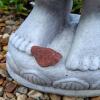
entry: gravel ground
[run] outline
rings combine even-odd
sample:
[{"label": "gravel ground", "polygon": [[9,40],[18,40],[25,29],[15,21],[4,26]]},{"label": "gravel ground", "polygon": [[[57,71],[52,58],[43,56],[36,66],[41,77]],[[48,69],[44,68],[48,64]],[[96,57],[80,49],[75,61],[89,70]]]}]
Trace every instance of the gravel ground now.
[{"label": "gravel ground", "polygon": [[30,89],[21,85],[12,79],[9,75],[6,70],[6,58],[7,46],[10,34],[15,31],[24,20],[24,19],[14,15],[10,14],[11,15],[5,14],[0,14],[0,100],[100,100],[100,97],[86,98],[71,97],[61,96],[53,94],[47,94],[37,91],[36,91],[32,89]]}]

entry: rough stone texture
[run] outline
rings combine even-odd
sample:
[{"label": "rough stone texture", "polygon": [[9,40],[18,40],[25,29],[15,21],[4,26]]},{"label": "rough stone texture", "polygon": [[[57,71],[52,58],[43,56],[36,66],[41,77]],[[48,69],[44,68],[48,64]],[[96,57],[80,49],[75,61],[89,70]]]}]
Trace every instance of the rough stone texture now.
[{"label": "rough stone texture", "polygon": [[31,97],[33,96],[36,91],[35,90],[31,90],[30,92],[29,90],[28,96]]},{"label": "rough stone texture", "polygon": [[8,43],[9,38],[9,34],[7,33],[5,34],[4,34],[1,40],[2,44],[2,45],[7,46],[6,44]]},{"label": "rough stone texture", "polygon": [[39,92],[32,90],[28,93],[28,95],[29,97],[35,99],[40,99],[38,98],[42,99],[43,98],[43,94]]},{"label": "rough stone texture", "polygon": [[84,100],[84,98],[72,97],[70,97],[64,96],[62,100]]},{"label": "rough stone texture", "polygon": [[96,97],[94,97],[89,100],[100,100],[100,96]]},{"label": "rough stone texture", "polygon": [[31,50],[32,54],[35,58],[37,62],[40,66],[45,67],[52,66],[58,63],[62,57],[60,53],[57,52],[50,48],[45,48],[37,46],[33,46]]},{"label": "rough stone texture", "polygon": [[6,100],[2,97],[0,97],[0,100]]},{"label": "rough stone texture", "polygon": [[3,79],[7,76],[7,72],[5,70],[1,69],[0,70],[0,75],[2,79],[3,77]]},{"label": "rough stone texture", "polygon": [[0,87],[0,97],[2,97],[4,92],[4,89],[1,85]]},{"label": "rough stone texture", "polygon": [[15,23],[15,22],[11,20],[7,20],[6,22],[5,20],[6,25],[14,25]]},{"label": "rough stone texture", "polygon": [[61,96],[56,95],[52,94],[49,95],[51,100],[61,100]]},{"label": "rough stone texture", "polygon": [[16,98],[11,98],[13,99],[9,99],[12,100],[16,100]]},{"label": "rough stone texture", "polygon": [[17,98],[17,100],[27,100],[27,96],[25,95],[19,95]]},{"label": "rough stone texture", "polygon": [[46,100],[50,100],[50,96],[48,94],[44,94],[43,99]]},{"label": "rough stone texture", "polygon": [[26,87],[20,86],[22,87],[17,87],[19,88],[15,91],[19,93],[25,94],[29,91],[28,90]]},{"label": "rough stone texture", "polygon": [[85,100],[83,99],[88,100],[88,98],[87,98],[78,98],[75,100]]},{"label": "rough stone texture", "polygon": [[6,63],[0,63],[0,68],[2,69],[6,69]]},{"label": "rough stone texture", "polygon": [[26,99],[28,100],[34,100],[34,99],[29,97],[29,98]]},{"label": "rough stone texture", "polygon": [[13,92],[16,88],[17,85],[12,82],[8,82],[5,87],[5,91],[8,92]]},{"label": "rough stone texture", "polygon": [[5,92],[5,96],[11,99],[15,97],[13,93]]},{"label": "rough stone texture", "polygon": [[0,84],[1,86],[4,82],[6,78],[7,77],[3,77],[0,73]]}]

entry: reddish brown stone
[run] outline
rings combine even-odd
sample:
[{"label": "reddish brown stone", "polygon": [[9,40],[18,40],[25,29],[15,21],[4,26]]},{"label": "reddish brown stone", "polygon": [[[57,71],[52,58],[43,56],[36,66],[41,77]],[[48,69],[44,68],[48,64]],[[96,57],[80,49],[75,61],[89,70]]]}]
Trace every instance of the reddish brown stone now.
[{"label": "reddish brown stone", "polygon": [[6,70],[6,63],[0,63],[0,69],[2,69]]},{"label": "reddish brown stone", "polygon": [[9,98],[11,99],[14,98],[14,94],[13,93],[5,92],[5,94],[4,95]]},{"label": "reddish brown stone", "polygon": [[100,96],[96,97],[93,97],[89,99],[91,100],[100,100]]},{"label": "reddish brown stone", "polygon": [[31,50],[32,54],[35,58],[37,62],[40,66],[45,67],[52,66],[58,63],[62,57],[63,56],[59,53],[50,48],[46,48],[37,46],[33,46]]},{"label": "reddish brown stone", "polygon": [[2,85],[6,79],[6,77],[3,77],[0,73],[0,85]]},{"label": "reddish brown stone", "polygon": [[34,99],[29,97],[29,98],[26,99],[28,100],[34,100]]},{"label": "reddish brown stone", "polygon": [[6,86],[7,82],[7,80],[5,80],[2,85],[4,88]]},{"label": "reddish brown stone", "polygon": [[17,85],[16,84],[12,82],[8,82],[5,87],[5,91],[10,93],[14,91],[16,89]]},{"label": "reddish brown stone", "polygon": [[0,87],[4,82],[4,80],[2,79],[0,79]]}]

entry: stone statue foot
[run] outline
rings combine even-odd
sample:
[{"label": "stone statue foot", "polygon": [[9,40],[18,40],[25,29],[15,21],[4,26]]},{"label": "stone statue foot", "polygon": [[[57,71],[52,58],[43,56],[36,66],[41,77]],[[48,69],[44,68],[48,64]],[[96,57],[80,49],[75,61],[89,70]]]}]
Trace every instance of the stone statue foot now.
[{"label": "stone statue foot", "polygon": [[[58,40],[60,45],[61,41],[61,39],[58,39],[63,37],[60,37],[62,36],[66,33],[67,35],[66,28],[65,31],[59,36],[56,36],[60,38],[57,39],[57,41],[55,37],[55,41],[54,39],[55,42],[52,42],[52,44],[47,46],[52,48],[54,48],[53,49],[62,53],[63,57],[59,63],[54,66],[50,66],[46,68],[40,67],[32,56],[27,54],[26,52],[23,52],[18,49],[16,49],[16,47],[10,43],[9,46],[9,51],[7,55],[7,68],[10,75],[17,81],[27,87],[31,88],[48,93],[52,93],[69,96],[83,96],[87,97],[94,96],[98,96],[100,95],[99,84],[100,75],[100,71],[76,71],[66,70],[65,66],[66,56],[63,55],[66,55],[64,50],[70,50],[66,47],[63,51],[63,47],[61,48],[60,49],[58,44],[53,44],[56,43]],[[65,45],[66,44],[61,44],[60,47]],[[68,47],[70,47],[69,44],[71,42],[68,42]],[[67,38],[71,39],[69,37]],[[57,46],[54,46],[55,45]],[[70,36],[71,34],[69,36]]]},{"label": "stone statue foot", "polygon": [[[67,69],[76,70],[86,71],[87,70],[99,70],[100,68],[100,27],[99,29],[100,25],[100,20],[98,16],[99,14],[99,12],[95,12],[97,13],[97,15],[95,14],[94,9],[98,9],[98,4],[95,4],[95,5],[93,9],[91,8],[87,10],[90,10],[91,14],[90,15],[86,12],[90,12],[86,10],[86,9],[82,11],[84,12],[79,23],[78,27],[76,31],[76,35],[74,40],[73,43],[69,56],[66,62],[66,67]],[[86,3],[89,1],[86,0],[84,5],[86,5],[86,6],[90,4]],[[97,3],[95,2],[92,0],[92,3]],[[96,1],[100,2],[99,0]]]},{"label": "stone statue foot", "polygon": [[[29,53],[26,51],[30,50],[26,48],[33,46],[32,45],[32,43],[26,39],[26,40],[16,34],[12,34],[11,39],[10,37],[9,43],[7,57],[7,68],[9,73],[15,80],[24,85],[31,88],[45,92],[51,93],[55,93],[63,95],[74,95],[76,94],[72,94],[71,89],[73,92],[73,89],[77,90],[88,89],[88,83],[82,79],[78,79],[80,78],[74,76],[70,76],[70,74],[67,74],[65,66],[65,62],[68,54],[71,47],[73,36],[74,38],[74,33],[77,22],[78,24],[79,18],[79,16],[77,16],[78,18],[78,20],[74,20],[77,19],[76,16],[77,15],[71,15],[72,20],[70,21],[70,25],[68,26],[66,25],[62,33],[58,34],[52,42],[46,47],[49,48],[50,48],[59,53],[62,54],[62,59],[55,65],[47,67],[42,67],[37,63],[35,59],[31,54],[29,51]],[[20,42],[23,40],[25,42]],[[68,90],[68,92],[65,91]],[[74,17],[75,19],[73,19]],[[18,42],[15,42],[16,41]]]},{"label": "stone statue foot", "polygon": [[[80,22],[76,31],[76,21],[72,19],[76,17],[71,17],[69,13],[67,13],[67,19],[65,23],[65,14],[64,10],[66,7],[65,2],[66,4],[66,0],[52,0],[52,3],[47,0],[40,0],[36,0],[36,5],[34,9],[22,26],[18,29],[16,33],[11,35],[11,37],[9,41],[7,57],[7,69],[9,73],[15,80],[24,85],[28,87],[48,93],[52,93],[69,96],[86,96],[84,97],[91,96],[99,96],[100,94],[100,71],[99,69],[100,65],[99,61],[100,53],[100,25],[99,12],[98,8],[100,5],[100,0],[84,0],[85,6],[87,6],[83,8],[91,7],[88,9],[84,9],[83,12]],[[34,52],[34,47],[32,46],[37,46],[40,51],[45,47],[45,49],[43,52],[46,50],[47,53],[47,48],[52,48],[50,50],[54,52],[60,56],[61,58],[60,54],[61,54],[62,55],[62,59],[61,59],[54,65],[47,67],[41,67],[39,63],[37,63],[37,55],[39,55]],[[76,35],[73,42],[73,40],[75,30],[77,34]],[[68,0],[68,6],[71,0]],[[32,23],[33,18],[36,19]],[[30,27],[31,28],[26,29],[26,27]],[[67,58],[67,63],[65,64],[66,60]],[[46,61],[47,65],[49,64]],[[42,54],[41,52],[39,56]],[[48,53],[52,54],[51,52]],[[50,32],[51,34],[48,33]],[[42,47],[41,49],[39,48]]]},{"label": "stone statue foot", "polygon": [[[66,67],[67,69],[76,70],[80,70],[84,71],[87,70],[99,70],[100,68],[100,51],[99,53],[100,49],[100,31],[99,27],[100,23],[100,20],[95,19],[97,20],[92,19],[94,20],[89,21],[90,23],[87,23],[87,22],[82,24],[78,27],[75,39],[72,46],[71,51],[68,58],[66,62]],[[92,28],[91,25],[92,25],[91,23],[96,23],[95,24],[95,28]]]}]

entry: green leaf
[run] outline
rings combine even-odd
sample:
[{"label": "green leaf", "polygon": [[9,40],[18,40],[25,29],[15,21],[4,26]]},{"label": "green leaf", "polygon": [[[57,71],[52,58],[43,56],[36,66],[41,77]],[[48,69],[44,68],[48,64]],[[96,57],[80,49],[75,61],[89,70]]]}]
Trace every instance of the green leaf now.
[{"label": "green leaf", "polygon": [[0,7],[3,7],[4,5],[2,1],[0,0]]}]

